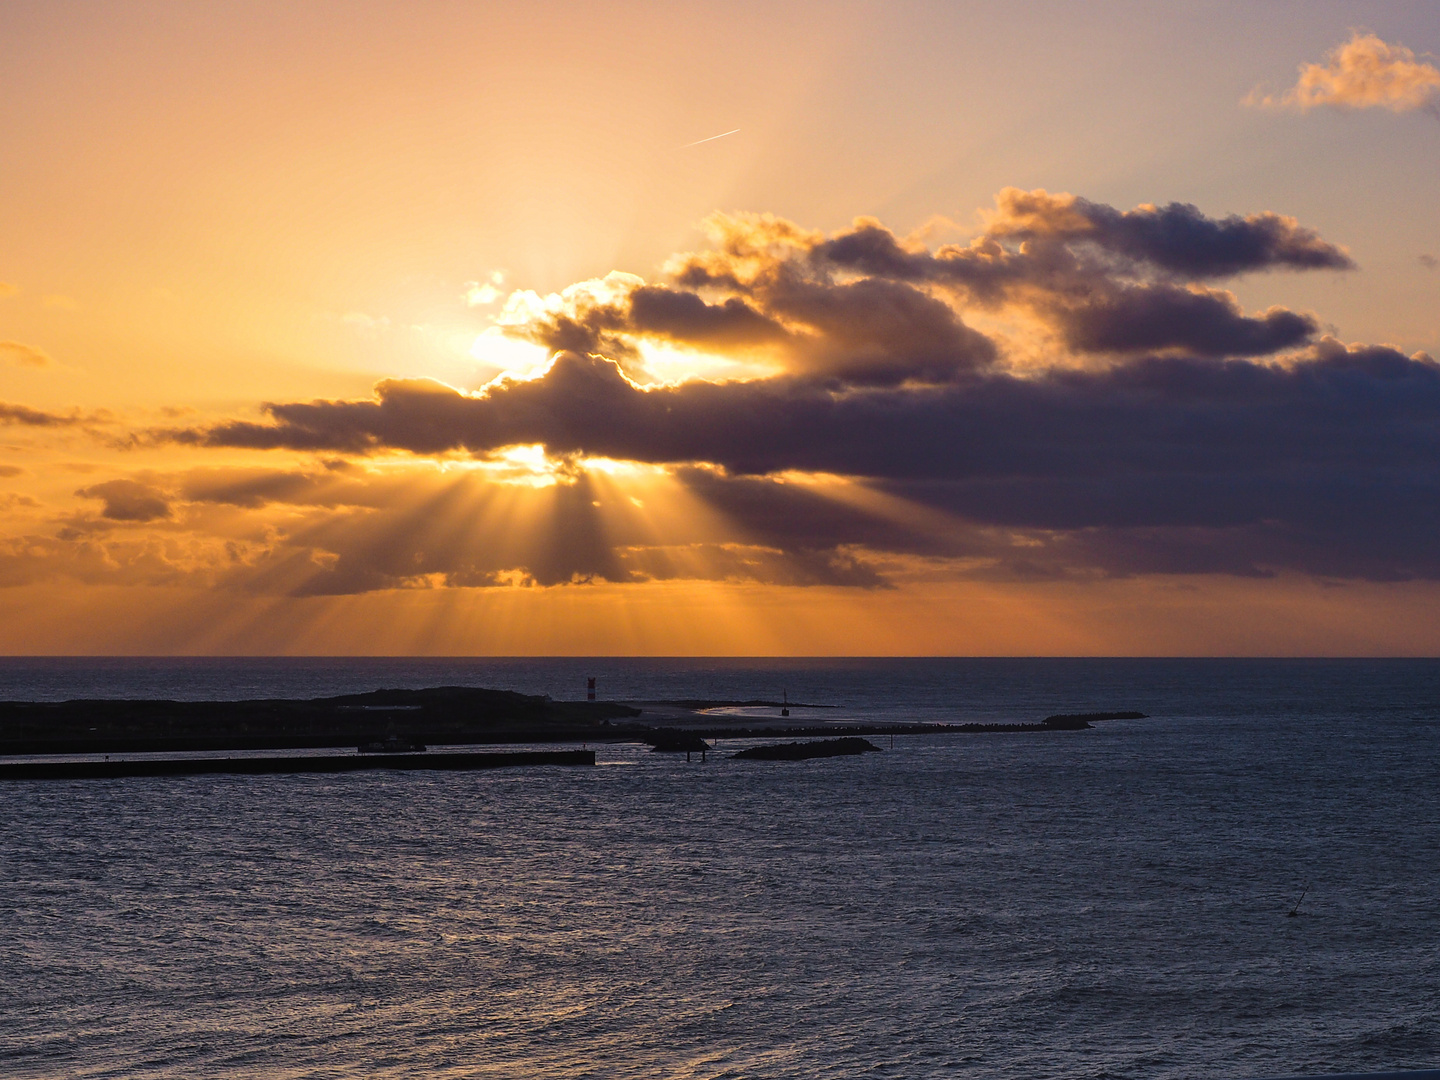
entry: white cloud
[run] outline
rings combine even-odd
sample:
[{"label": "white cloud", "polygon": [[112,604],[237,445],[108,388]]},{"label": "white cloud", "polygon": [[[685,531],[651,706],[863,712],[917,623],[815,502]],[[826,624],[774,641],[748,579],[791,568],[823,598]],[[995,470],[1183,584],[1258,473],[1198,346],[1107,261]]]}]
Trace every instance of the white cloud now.
[{"label": "white cloud", "polygon": [[1324,64],[1307,63],[1300,66],[1298,82],[1279,96],[1264,94],[1257,88],[1243,102],[1248,105],[1305,111],[1318,106],[1342,107],[1355,109],[1384,108],[1398,113],[1433,107],[1440,96],[1440,69],[1418,60],[1412,50],[1401,45],[1387,43],[1375,35],[1356,31],[1350,40],[1328,53]]}]

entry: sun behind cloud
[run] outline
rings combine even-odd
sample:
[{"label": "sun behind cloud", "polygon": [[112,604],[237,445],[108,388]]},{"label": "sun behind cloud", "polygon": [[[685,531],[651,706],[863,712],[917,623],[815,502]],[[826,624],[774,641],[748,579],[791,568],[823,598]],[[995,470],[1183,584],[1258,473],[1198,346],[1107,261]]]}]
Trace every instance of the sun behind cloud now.
[{"label": "sun behind cloud", "polygon": [[[1440,366],[1383,345],[1346,345],[1322,334],[1317,316],[1277,305],[1250,313],[1221,282],[1266,272],[1353,272],[1351,255],[1294,218],[1271,212],[1213,217],[1188,204],[1143,204],[1126,211],[1067,193],[1004,188],[973,239],[932,248],[866,217],[830,234],[760,213],[712,217],[709,247],[672,256],[661,281],[614,273],[549,294],[515,291],[475,352],[502,372],[473,392],[428,379],[382,379],[369,399],[272,402],[263,420],[236,419],[149,432],[146,439],[198,453],[331,455],[335,466],[275,472],[251,530],[284,507],[296,524],[272,538],[263,560],[235,577],[312,596],[406,588],[549,587],[601,582],[634,589],[673,579],[883,591],[916,580],[1065,581],[1196,575],[1261,579],[1287,573],[1355,582],[1440,579],[1430,535],[1440,522],[1408,493],[1434,484],[1425,416],[1440,403]],[[168,483],[196,508],[231,501],[226,483],[189,484],[182,473]],[[1019,361],[1005,326],[1038,328],[1046,348]],[[704,356],[767,363],[739,373],[704,370]],[[988,333],[969,325],[977,314],[996,320]],[[663,357],[673,358],[674,378],[656,377]]]}]

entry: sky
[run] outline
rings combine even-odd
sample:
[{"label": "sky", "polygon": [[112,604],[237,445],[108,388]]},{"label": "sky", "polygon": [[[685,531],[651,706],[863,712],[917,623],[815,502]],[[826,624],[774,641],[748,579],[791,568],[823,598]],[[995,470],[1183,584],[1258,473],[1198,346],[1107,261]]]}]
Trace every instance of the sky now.
[{"label": "sky", "polygon": [[1440,22],[1428,3],[269,3],[10,2],[0,9],[0,652],[13,654],[1440,655]]}]

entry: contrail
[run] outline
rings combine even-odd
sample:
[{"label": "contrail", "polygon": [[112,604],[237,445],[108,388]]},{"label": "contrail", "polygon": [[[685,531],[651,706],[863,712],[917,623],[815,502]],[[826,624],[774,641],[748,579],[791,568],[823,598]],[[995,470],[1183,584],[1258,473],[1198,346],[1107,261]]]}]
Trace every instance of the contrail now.
[{"label": "contrail", "polygon": [[737,133],[740,129],[735,129],[723,133],[702,139],[691,143],[682,145],[680,149],[689,148],[698,145]]}]

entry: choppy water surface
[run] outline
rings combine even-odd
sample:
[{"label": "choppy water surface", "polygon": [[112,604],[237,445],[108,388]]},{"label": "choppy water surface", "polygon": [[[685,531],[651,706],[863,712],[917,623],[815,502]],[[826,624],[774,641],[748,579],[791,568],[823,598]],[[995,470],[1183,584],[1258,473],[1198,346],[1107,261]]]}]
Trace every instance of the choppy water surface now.
[{"label": "choppy water surface", "polygon": [[[767,676],[809,701],[837,697],[858,714],[1029,719],[1068,707],[1141,707],[1154,717],[1075,734],[901,737],[881,754],[797,763],[691,761],[624,744],[599,750],[600,767],[465,774],[391,773],[16,783],[0,786],[0,1068],[4,1076],[170,1077],[511,1076],[528,1077],[1223,1077],[1435,1066],[1440,1060],[1440,818],[1435,791],[1440,754],[1440,664],[1012,661],[690,666],[677,661],[648,670],[666,694],[770,694]],[[585,662],[515,663],[515,688],[563,693]],[[195,671],[218,685],[226,676],[203,666],[138,674],[195,697]],[[0,696],[39,696],[37,668],[0,667]],[[375,670],[332,661],[334,692],[376,684]],[[227,677],[272,688],[291,676],[253,660]],[[609,661],[607,679],[644,681],[647,664]],[[437,680],[423,664],[416,679],[504,684],[496,676]],[[1308,882],[1298,918],[1286,915]]]}]

